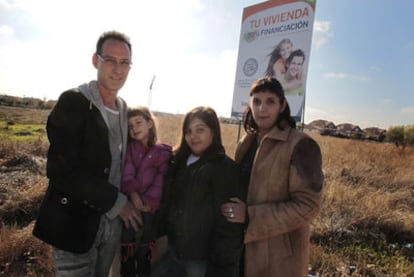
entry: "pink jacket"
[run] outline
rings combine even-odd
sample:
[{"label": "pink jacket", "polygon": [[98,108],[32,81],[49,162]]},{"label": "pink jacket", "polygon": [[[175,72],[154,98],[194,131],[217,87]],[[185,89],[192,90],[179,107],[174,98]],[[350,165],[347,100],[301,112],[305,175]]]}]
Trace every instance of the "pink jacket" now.
[{"label": "pink jacket", "polygon": [[159,208],[162,192],[164,177],[168,169],[169,162],[171,155],[171,146],[164,144],[157,144],[150,148],[145,155],[145,147],[140,141],[129,141],[126,152],[126,159],[122,178],[121,191],[126,194],[128,194],[134,191],[138,193],[144,202],[150,206],[152,211],[158,210]]}]

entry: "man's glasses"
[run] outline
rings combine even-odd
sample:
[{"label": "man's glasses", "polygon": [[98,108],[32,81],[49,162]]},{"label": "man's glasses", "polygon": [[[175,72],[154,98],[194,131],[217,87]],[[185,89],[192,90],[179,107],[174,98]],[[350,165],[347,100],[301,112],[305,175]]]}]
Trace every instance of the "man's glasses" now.
[{"label": "man's glasses", "polygon": [[118,60],[112,57],[108,56],[102,56],[99,54],[97,54],[97,56],[104,64],[108,66],[113,67],[117,66],[119,64],[122,69],[129,69],[132,64],[132,62],[128,59],[123,59],[118,61]]}]

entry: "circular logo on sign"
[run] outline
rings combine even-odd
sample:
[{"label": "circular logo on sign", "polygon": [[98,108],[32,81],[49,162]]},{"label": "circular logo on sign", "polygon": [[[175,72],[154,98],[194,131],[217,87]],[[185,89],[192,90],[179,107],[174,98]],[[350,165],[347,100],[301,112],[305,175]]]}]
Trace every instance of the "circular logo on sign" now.
[{"label": "circular logo on sign", "polygon": [[254,75],[257,71],[258,67],[258,63],[256,59],[252,58],[250,58],[244,62],[243,71],[246,76],[250,77]]}]

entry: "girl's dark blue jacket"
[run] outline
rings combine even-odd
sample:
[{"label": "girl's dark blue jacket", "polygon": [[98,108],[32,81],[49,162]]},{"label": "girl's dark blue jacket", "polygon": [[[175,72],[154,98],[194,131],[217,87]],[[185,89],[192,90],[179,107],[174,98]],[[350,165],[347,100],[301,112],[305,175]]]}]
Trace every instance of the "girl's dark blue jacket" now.
[{"label": "girl's dark blue jacket", "polygon": [[193,259],[207,259],[207,272],[206,276],[223,277],[233,276],[237,269],[243,243],[243,228],[242,224],[228,222],[221,212],[220,207],[223,203],[228,202],[230,197],[238,197],[242,199],[242,187],[239,181],[239,169],[233,160],[226,156],[223,147],[210,152],[188,167],[185,159],[173,158],[166,180],[161,204],[158,236],[167,235],[169,243],[180,258]]}]

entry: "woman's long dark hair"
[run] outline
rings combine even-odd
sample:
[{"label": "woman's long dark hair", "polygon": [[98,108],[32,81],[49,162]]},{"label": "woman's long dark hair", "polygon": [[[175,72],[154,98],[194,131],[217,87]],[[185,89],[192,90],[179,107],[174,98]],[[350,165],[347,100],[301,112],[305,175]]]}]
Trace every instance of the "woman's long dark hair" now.
[{"label": "woman's long dark hair", "polygon": [[[291,117],[290,113],[290,108],[285,96],[284,91],[280,83],[274,78],[269,77],[265,77],[254,82],[251,87],[250,92],[250,97],[257,93],[265,92],[269,92],[274,94],[278,97],[281,105],[286,101],[286,106],[284,110],[278,117],[275,124],[279,129],[283,130],[286,123],[292,128],[296,128],[296,124],[295,120]],[[247,133],[258,133],[258,127],[253,117],[251,109],[248,104],[243,114],[243,127]]]}]

